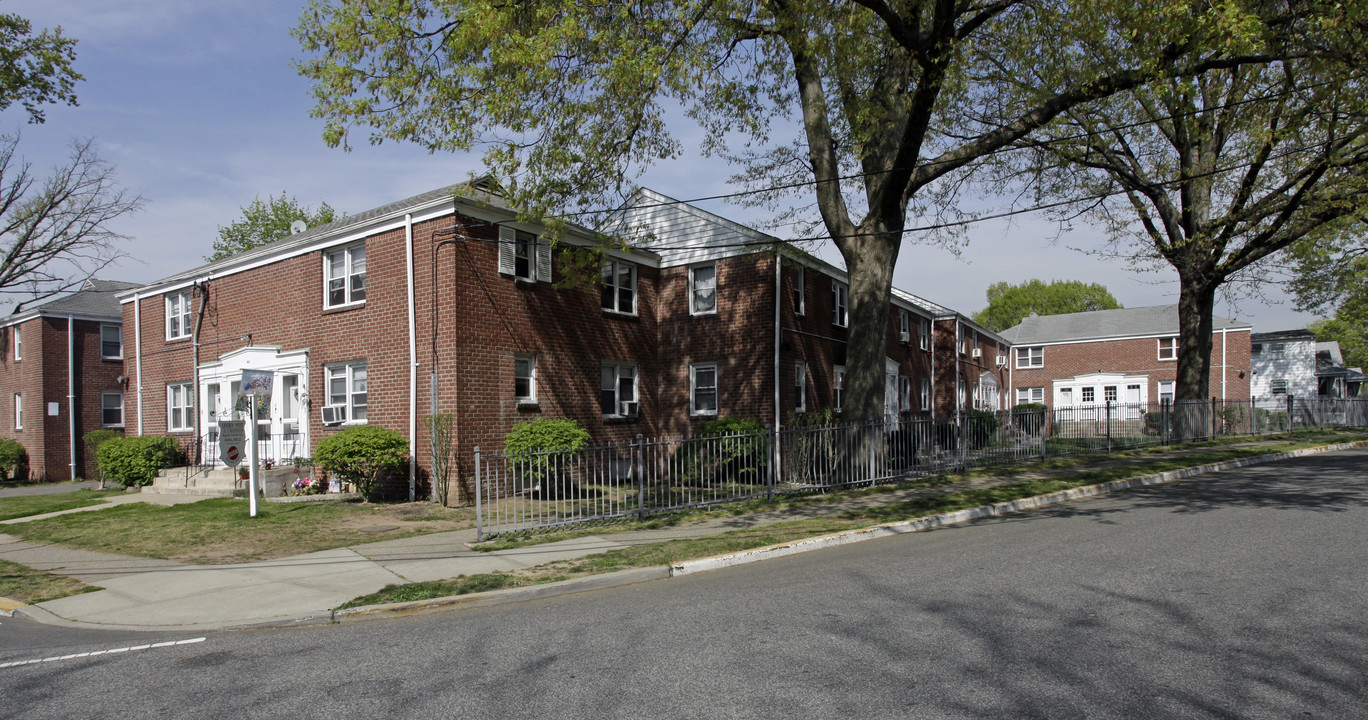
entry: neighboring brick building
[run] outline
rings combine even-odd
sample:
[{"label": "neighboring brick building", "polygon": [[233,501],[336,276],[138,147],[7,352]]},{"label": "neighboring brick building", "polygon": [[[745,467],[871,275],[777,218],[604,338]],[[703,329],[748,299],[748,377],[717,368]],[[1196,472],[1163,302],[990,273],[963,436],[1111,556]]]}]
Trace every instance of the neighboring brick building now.
[{"label": "neighboring brick building", "polygon": [[[1132,405],[1172,400],[1176,377],[1178,330],[1177,305],[1162,306],[1031,317],[1001,333],[1013,346],[1010,383],[1017,403],[1042,402],[1054,408],[1100,405],[1108,401]],[[1212,395],[1236,401],[1250,398],[1250,324],[1214,316],[1210,386]]]},{"label": "neighboring brick building", "polygon": [[[275,460],[310,455],[319,440],[349,423],[379,423],[412,438],[420,475],[429,451],[420,420],[436,411],[455,415],[455,460],[467,471],[475,447],[498,452],[514,422],[541,417],[576,419],[600,442],[689,434],[711,418],[732,415],[783,426],[792,412],[840,408],[848,303],[845,273],[775,238],[649,191],[622,219],[624,229],[646,231],[638,249],[598,251],[598,236],[575,227],[554,248],[540,237],[541,228],[519,223],[498,196],[477,190],[469,200],[444,188],[346,218],[122,294],[125,326],[131,328],[129,426],[137,434],[171,433],[189,446],[213,436],[218,418],[230,410],[242,369],[268,370],[275,375],[273,396],[258,421]],[[954,387],[936,388],[937,362],[949,365],[975,390],[964,402],[1000,403],[1007,377],[994,363],[1006,343],[954,312],[895,290],[885,359],[890,410],[912,414],[954,408]],[[948,342],[936,328],[947,322],[973,328],[983,358],[966,348],[959,358],[936,359],[930,344]]]},{"label": "neighboring brick building", "polygon": [[130,283],[90,279],[79,291],[11,315],[0,322],[0,397],[8,398],[9,409],[0,420],[0,432],[19,441],[28,453],[30,479],[52,481],[91,477],[96,473],[95,458],[90,457],[82,437],[90,431],[105,428],[124,429],[124,382],[122,316],[116,294],[138,286]]}]

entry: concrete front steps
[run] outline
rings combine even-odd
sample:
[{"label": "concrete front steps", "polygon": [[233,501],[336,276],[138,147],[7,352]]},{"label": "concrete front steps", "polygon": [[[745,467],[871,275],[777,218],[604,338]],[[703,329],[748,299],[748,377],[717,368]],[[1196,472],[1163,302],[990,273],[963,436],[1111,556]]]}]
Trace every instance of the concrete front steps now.
[{"label": "concrete front steps", "polygon": [[[142,493],[192,495],[211,497],[246,497],[247,480],[239,480],[237,469],[194,469],[181,466],[163,469],[151,484],[142,488]],[[296,476],[292,467],[278,468],[259,471],[266,498],[284,496],[287,486],[295,480]]]}]

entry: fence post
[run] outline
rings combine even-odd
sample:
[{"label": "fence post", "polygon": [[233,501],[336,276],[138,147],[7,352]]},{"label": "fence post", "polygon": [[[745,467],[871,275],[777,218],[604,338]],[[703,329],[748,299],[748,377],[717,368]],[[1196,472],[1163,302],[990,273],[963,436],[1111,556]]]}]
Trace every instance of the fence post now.
[{"label": "fence post", "polygon": [[1106,399],[1105,404],[1106,419],[1105,426],[1107,446],[1107,452],[1110,454],[1112,450],[1112,436],[1111,431],[1112,409],[1112,401]]},{"label": "fence post", "polygon": [[481,453],[479,445],[474,448],[474,476],[476,500],[477,530],[477,542],[482,542],[484,538],[483,533],[482,491],[481,468]]},{"label": "fence post", "polygon": [[1288,393],[1286,400],[1287,433],[1290,434],[1294,431],[1294,396]]},{"label": "fence post", "polygon": [[768,454],[770,458],[770,470],[766,475],[766,501],[772,501],[776,479],[776,475],[779,471],[780,465],[780,457],[776,427],[766,423],[766,434],[768,445]]},{"label": "fence post", "polygon": [[1048,437],[1051,431],[1053,416],[1053,411],[1046,407],[1040,411],[1040,456],[1042,460],[1046,459],[1048,450]]},{"label": "fence post", "polygon": [[1161,399],[1160,404],[1161,406],[1160,411],[1161,445],[1170,445],[1170,424],[1171,420],[1170,413],[1170,405],[1171,401],[1166,399]]},{"label": "fence post", "polygon": [[644,441],[642,433],[637,433],[633,453],[633,472],[637,481],[638,505],[638,521],[644,521],[646,516],[644,485]]}]

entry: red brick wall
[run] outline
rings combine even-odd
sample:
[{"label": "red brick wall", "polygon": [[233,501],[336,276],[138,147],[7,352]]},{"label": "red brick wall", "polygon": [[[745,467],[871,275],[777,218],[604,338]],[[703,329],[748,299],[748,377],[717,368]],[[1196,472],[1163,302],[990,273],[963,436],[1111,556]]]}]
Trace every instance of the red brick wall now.
[{"label": "red brick wall", "polygon": [[[1100,372],[1117,372],[1129,375],[1144,375],[1148,377],[1147,397],[1152,403],[1158,400],[1158,382],[1176,379],[1176,360],[1158,360],[1158,339],[1152,337],[1067,344],[1044,345],[1043,367],[1029,369],[1015,368],[1017,360],[1015,350],[1010,358],[1013,368],[1013,388],[1045,387],[1045,403],[1053,404],[1053,381],[1071,379],[1076,376]],[[1248,399],[1250,387],[1250,334],[1248,330],[1227,332],[1225,348],[1225,398],[1230,399]],[[1222,333],[1213,333],[1212,365],[1210,380],[1211,393],[1215,396],[1222,396]]]}]

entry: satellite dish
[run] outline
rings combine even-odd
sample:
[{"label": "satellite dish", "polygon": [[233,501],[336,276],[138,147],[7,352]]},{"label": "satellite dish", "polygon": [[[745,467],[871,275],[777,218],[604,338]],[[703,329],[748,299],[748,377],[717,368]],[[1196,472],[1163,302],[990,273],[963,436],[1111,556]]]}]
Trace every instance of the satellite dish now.
[{"label": "satellite dish", "polygon": [[290,224],[290,232],[292,235],[301,233],[308,229],[307,223],[303,220],[297,220]]}]

